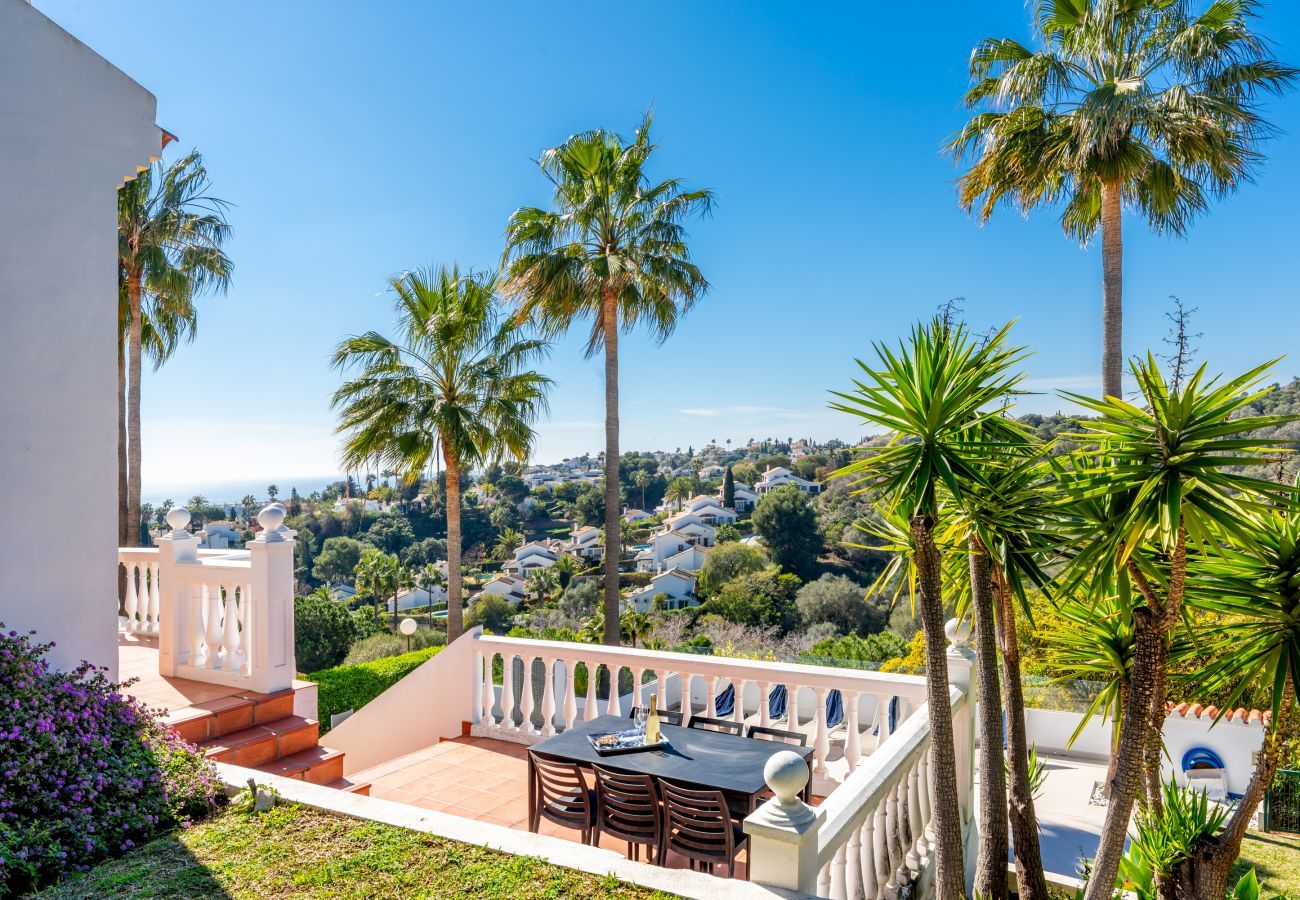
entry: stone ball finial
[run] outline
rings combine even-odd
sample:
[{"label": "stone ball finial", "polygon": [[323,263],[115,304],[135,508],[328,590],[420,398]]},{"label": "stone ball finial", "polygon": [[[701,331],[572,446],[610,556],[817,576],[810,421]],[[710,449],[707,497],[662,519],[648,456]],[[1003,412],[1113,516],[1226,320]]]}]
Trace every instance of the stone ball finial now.
[{"label": "stone ball finial", "polygon": [[265,534],[270,534],[276,532],[284,522],[286,510],[277,503],[272,503],[259,512],[257,519]]},{"label": "stone ball finial", "polygon": [[184,530],[191,520],[191,514],[185,507],[173,507],[166,513],[166,522],[173,532],[179,532]]},{"label": "stone ball finial", "polygon": [[965,620],[954,618],[947,621],[944,629],[946,637],[951,645],[956,646],[963,646],[968,644],[971,633],[971,627]]},{"label": "stone ball finial", "polygon": [[764,779],[775,795],[780,804],[787,807],[798,802],[799,794],[807,784],[810,776],[807,762],[797,754],[791,751],[781,751],[770,757],[764,768]]}]

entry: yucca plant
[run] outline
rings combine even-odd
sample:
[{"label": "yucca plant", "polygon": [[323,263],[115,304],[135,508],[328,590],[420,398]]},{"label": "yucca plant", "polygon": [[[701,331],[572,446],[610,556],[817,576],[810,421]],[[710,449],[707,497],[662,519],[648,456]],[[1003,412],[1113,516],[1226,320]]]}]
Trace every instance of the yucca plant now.
[{"label": "yucca plant", "polygon": [[[1300,505],[1282,502],[1251,515],[1243,524],[1250,539],[1232,541],[1222,553],[1199,561],[1189,585],[1189,603],[1223,617],[1208,630],[1210,664],[1195,676],[1212,688],[1222,685],[1230,688],[1224,710],[1234,706],[1244,691],[1257,683],[1269,686],[1272,714],[1265,742],[1250,783],[1223,831],[1200,839],[1193,855],[1179,867],[1179,879],[1196,887],[1200,896],[1221,896],[1250,821],[1278,767],[1282,741],[1295,712],[1296,699],[1300,694],[1300,549]],[[1292,501],[1300,501],[1300,488],[1292,488]]]},{"label": "yucca plant", "polygon": [[934,779],[937,893],[944,898],[962,896],[965,885],[953,733],[945,657],[943,557],[937,540],[944,494],[959,508],[971,490],[989,489],[981,457],[989,448],[977,438],[994,430],[1008,396],[1022,377],[1012,371],[1026,351],[1007,346],[1008,324],[984,341],[975,341],[966,328],[937,319],[916,326],[895,351],[882,343],[873,345],[878,359],[873,366],[859,360],[862,375],[851,392],[836,392],[832,407],[890,432],[887,443],[866,448],[863,457],[834,474],[851,479],[855,492],[869,491],[879,497],[887,517],[905,518],[915,594],[925,636],[928,700]]},{"label": "yucca plant", "polygon": [[1241,468],[1280,453],[1261,432],[1295,420],[1294,416],[1247,416],[1240,413],[1269,388],[1259,389],[1271,363],[1224,381],[1207,377],[1204,365],[1178,386],[1169,385],[1152,355],[1132,365],[1142,399],[1141,407],[1112,396],[1100,400],[1073,394],[1065,395],[1098,417],[1080,422],[1080,433],[1065,436],[1086,448],[1057,465],[1063,517],[1061,545],[1070,556],[1063,580],[1068,589],[1087,584],[1095,591],[1113,593],[1126,579],[1143,602],[1133,603],[1134,646],[1128,711],[1122,722],[1108,808],[1089,893],[1090,900],[1102,900],[1118,869],[1127,824],[1140,784],[1145,785],[1147,805],[1158,813],[1161,804],[1159,740],[1165,714],[1169,635],[1182,617],[1189,555],[1213,557],[1228,540],[1248,540],[1252,517],[1276,502],[1291,503],[1286,487],[1243,474]]}]

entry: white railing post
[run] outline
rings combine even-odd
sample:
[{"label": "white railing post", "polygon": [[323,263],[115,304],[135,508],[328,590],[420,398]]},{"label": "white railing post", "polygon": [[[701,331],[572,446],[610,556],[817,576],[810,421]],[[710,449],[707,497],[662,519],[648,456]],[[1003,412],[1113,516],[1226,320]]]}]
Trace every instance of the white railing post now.
[{"label": "white railing post", "polygon": [[967,889],[973,883],[976,854],[973,850],[978,840],[974,815],[974,782],[976,730],[975,707],[978,700],[976,683],[972,675],[975,654],[969,643],[971,628],[965,621],[953,619],[945,624],[945,634],[949,641],[946,660],[950,686],[960,689],[966,696],[953,712],[953,724],[957,782],[961,827],[966,846],[965,858]]},{"label": "white railing post", "polygon": [[248,546],[250,555],[251,607],[246,618],[247,633],[243,636],[247,650],[252,691],[270,693],[290,688],[296,673],[294,638],[294,540],[282,526],[286,511],[278,503],[262,509],[257,518],[262,530]]},{"label": "white railing post", "polygon": [[188,663],[192,647],[191,635],[195,626],[190,617],[194,611],[181,592],[189,593],[190,587],[179,583],[172,575],[177,565],[192,564],[197,560],[197,552],[200,539],[184,530],[190,521],[190,513],[183,507],[173,507],[165,516],[171,532],[156,539],[159,555],[156,576],[158,591],[159,652],[158,656],[159,674],[166,677],[174,676],[178,666]]},{"label": "white railing post", "polygon": [[764,768],[765,782],[775,795],[744,820],[744,831],[749,837],[750,881],[786,890],[812,893],[816,891],[819,871],[818,858],[818,829],[821,821],[816,812],[801,800],[799,795],[811,778],[807,762],[797,754],[790,751],[783,751],[771,756]]}]

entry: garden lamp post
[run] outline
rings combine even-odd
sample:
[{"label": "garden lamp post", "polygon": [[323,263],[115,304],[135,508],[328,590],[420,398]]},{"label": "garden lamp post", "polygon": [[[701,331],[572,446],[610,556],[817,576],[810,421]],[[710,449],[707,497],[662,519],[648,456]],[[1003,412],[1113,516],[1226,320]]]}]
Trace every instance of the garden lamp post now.
[{"label": "garden lamp post", "polygon": [[406,636],[407,648],[408,654],[411,649],[411,637],[417,629],[417,622],[412,618],[403,618],[398,628],[402,634]]}]

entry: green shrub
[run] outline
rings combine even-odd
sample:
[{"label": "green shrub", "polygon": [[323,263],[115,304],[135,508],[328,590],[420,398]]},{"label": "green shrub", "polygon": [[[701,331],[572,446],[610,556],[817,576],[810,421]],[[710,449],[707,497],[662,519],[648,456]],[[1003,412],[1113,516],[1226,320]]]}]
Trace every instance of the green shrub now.
[{"label": "green shrub", "polygon": [[447,641],[446,631],[440,629],[420,628],[411,637],[409,645],[405,636],[391,633],[386,630],[359,641],[354,644],[341,664],[347,665],[355,665],[398,656],[416,650],[445,645]]},{"label": "green shrub", "polygon": [[318,684],[318,706],[322,732],[327,731],[332,716],[345,711],[359,709],[437,653],[441,647],[431,647],[356,665],[346,665],[306,675],[306,679]]},{"label": "green shrub", "polygon": [[298,666],[305,671],[314,671],[338,665],[343,662],[358,632],[351,612],[325,587],[311,594],[296,598],[294,611],[295,649]]}]

